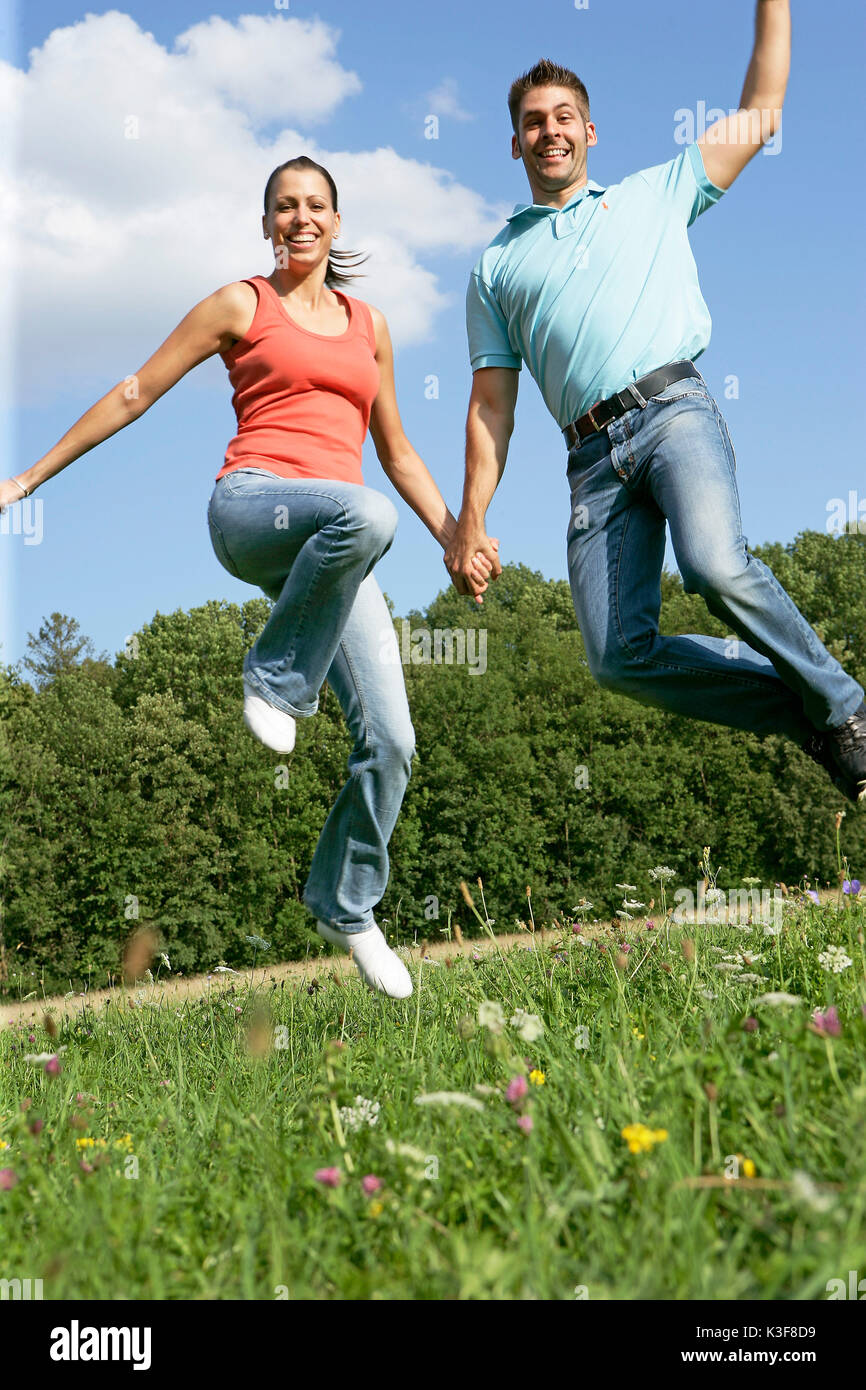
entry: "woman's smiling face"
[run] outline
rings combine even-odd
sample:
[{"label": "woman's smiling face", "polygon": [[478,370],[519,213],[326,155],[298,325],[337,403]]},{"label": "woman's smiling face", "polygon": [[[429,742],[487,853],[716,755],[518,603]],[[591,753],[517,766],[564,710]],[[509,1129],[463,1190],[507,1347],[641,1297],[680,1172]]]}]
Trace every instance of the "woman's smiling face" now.
[{"label": "woman's smiling face", "polygon": [[273,243],[277,268],[289,268],[304,273],[327,261],[333,239],[339,229],[340,215],[334,211],[329,187],[324,177],[315,170],[287,169],[278,176],[270,196],[269,212],[263,218],[263,230]]}]

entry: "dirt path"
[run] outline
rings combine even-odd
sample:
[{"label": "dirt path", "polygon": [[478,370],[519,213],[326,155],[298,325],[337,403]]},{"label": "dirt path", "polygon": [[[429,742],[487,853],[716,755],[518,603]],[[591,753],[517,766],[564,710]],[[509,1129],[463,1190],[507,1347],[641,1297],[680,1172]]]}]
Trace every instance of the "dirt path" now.
[{"label": "dirt path", "polygon": [[[170,1002],[204,993],[210,988],[220,988],[223,982],[230,982],[238,986],[267,984],[275,980],[310,978],[335,971],[344,974],[356,970],[344,955],[324,955],[301,961],[289,962],[239,971],[234,975],[212,973],[179,978],[170,976],[155,983],[95,990],[67,997],[60,995],[0,1005],[0,1028],[21,1020],[39,1021],[49,1011],[55,1016],[80,1010],[86,1003],[101,1009],[103,1001],[141,993],[148,1002]],[[479,953],[485,954],[495,949],[494,943],[488,938],[473,938],[460,945],[443,941],[429,943],[424,953],[436,959]],[[528,946],[533,938],[527,933],[498,934],[495,943],[504,949],[518,943]],[[539,929],[534,936],[539,945],[553,939],[556,933]],[[422,947],[409,948],[410,959],[416,962],[421,958]]]}]

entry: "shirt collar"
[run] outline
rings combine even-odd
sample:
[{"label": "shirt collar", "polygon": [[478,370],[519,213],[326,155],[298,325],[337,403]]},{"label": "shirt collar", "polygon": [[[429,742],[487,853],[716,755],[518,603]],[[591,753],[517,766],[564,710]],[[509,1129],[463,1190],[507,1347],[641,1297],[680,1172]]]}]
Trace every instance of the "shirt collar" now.
[{"label": "shirt collar", "polygon": [[511,213],[506,220],[510,222],[525,212],[532,212],[538,214],[556,214],[570,209],[583,199],[588,192],[601,193],[606,192],[606,187],[590,179],[583,185],[569,202],[562,209],[548,204],[533,204],[519,203],[515,205]]}]

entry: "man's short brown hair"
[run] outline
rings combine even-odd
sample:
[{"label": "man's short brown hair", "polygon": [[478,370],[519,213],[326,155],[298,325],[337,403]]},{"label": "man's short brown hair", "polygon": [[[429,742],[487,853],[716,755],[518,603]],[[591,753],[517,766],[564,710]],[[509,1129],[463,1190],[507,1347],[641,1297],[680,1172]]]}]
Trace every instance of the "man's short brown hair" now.
[{"label": "man's short brown hair", "polygon": [[576,98],[576,103],[585,122],[590,120],[589,96],[586,87],[573,71],[544,58],[512,83],[508,97],[508,105],[514,131],[518,133],[518,123],[521,101],[529,90],[539,87],[563,87],[573,92]]}]

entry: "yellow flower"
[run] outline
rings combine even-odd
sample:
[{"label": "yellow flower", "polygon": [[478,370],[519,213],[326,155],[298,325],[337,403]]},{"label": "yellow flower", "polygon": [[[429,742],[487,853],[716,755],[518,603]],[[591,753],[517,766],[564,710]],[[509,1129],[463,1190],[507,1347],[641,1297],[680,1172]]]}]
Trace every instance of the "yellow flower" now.
[{"label": "yellow flower", "polygon": [[130,1153],[133,1151],[132,1135],[127,1133],[114,1141],[114,1148],[123,1148]]},{"label": "yellow flower", "polygon": [[95,1140],[90,1137],[82,1137],[75,1140],[76,1146],[81,1149],[95,1146]]},{"label": "yellow flower", "polygon": [[370,1202],[368,1208],[368,1212],[371,1217],[378,1217],[384,1209],[383,1203],[377,1200]]},{"label": "yellow flower", "polygon": [[756,1173],[756,1167],[754,1161],[746,1157],[743,1162],[742,1168],[743,1174],[746,1178],[753,1178]]},{"label": "yellow flower", "polygon": [[640,1032],[637,1028],[633,1028],[632,1032],[635,1037],[639,1040],[645,1040],[645,1035]]},{"label": "yellow flower", "polygon": [[0,1151],[7,1149],[9,1145],[7,1141],[0,1139]]},{"label": "yellow flower", "polygon": [[545,1084],[545,1076],[544,1072],[538,1069],[533,1069],[529,1074],[529,1081],[536,1086],[540,1086]]},{"label": "yellow flower", "polygon": [[661,1129],[653,1131],[641,1123],[635,1123],[624,1128],[621,1132],[621,1136],[625,1139],[632,1154],[637,1154],[643,1152],[650,1152],[655,1144],[666,1141],[668,1137],[668,1131]]}]

